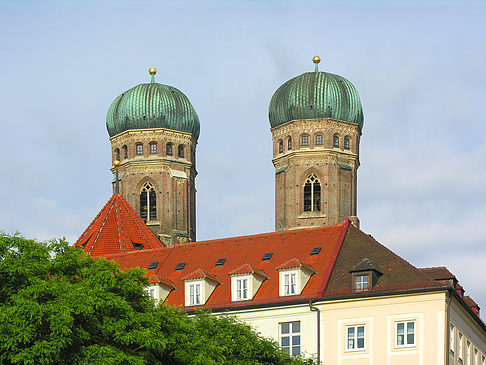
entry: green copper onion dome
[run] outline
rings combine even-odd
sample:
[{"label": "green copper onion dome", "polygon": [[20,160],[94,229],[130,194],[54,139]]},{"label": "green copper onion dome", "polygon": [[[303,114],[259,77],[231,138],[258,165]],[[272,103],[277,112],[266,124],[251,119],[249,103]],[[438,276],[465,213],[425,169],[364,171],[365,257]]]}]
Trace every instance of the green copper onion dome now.
[{"label": "green copper onion dome", "polygon": [[149,72],[152,76],[151,83],[141,84],[130,89],[118,96],[109,107],[106,118],[106,125],[110,137],[131,129],[164,128],[191,133],[197,141],[200,131],[200,125],[198,115],[187,97],[179,90],[173,87],[167,85],[155,83],[154,78],[156,70],[152,67]]},{"label": "green copper onion dome", "polygon": [[270,124],[272,128],[276,127],[293,120],[309,119],[330,118],[353,123],[358,124],[361,131],[364,119],[360,99],[355,87],[347,80],[343,77],[329,73],[319,72],[317,65],[320,60],[317,56],[313,59],[316,66],[315,72],[308,72],[293,78],[279,87],[272,97],[269,107],[269,116]]}]

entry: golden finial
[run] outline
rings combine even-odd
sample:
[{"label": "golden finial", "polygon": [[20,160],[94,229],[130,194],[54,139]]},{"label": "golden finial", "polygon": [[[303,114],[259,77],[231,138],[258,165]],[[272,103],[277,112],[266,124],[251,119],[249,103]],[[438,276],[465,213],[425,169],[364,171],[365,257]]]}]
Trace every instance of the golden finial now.
[{"label": "golden finial", "polygon": [[156,68],[152,67],[149,69],[149,74],[152,76],[156,74],[157,71]]},{"label": "golden finial", "polygon": [[313,63],[317,64],[320,63],[321,60],[319,56],[315,56],[313,59]]},{"label": "golden finial", "polygon": [[120,165],[120,161],[116,160],[115,160],[113,164],[114,164],[115,167],[119,167]]}]

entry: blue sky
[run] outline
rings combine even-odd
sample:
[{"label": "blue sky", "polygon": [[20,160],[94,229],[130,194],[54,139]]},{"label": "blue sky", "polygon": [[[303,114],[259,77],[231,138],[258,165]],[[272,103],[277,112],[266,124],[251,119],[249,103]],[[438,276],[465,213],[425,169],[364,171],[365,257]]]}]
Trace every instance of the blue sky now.
[{"label": "blue sky", "polygon": [[271,136],[267,113],[271,95],[286,80],[313,69],[312,57],[317,54],[323,59],[319,69],[346,77],[357,87],[365,115],[358,178],[358,213],[362,229],[416,266],[448,266],[479,305],[486,306],[486,297],[480,268],[486,264],[486,117],[482,108],[486,99],[486,31],[484,2],[420,1],[407,2],[363,1],[324,2],[298,1],[197,1],[45,2],[0,1],[0,96],[3,163],[0,182],[0,229],[42,239],[66,236],[73,243],[111,195],[110,146],[105,125],[106,112],[113,99],[124,90],[149,80],[148,67],[157,67],[156,81],[177,87],[189,97],[201,120],[201,133],[197,150],[197,232],[199,240],[273,231],[274,227],[274,172],[271,160]]}]

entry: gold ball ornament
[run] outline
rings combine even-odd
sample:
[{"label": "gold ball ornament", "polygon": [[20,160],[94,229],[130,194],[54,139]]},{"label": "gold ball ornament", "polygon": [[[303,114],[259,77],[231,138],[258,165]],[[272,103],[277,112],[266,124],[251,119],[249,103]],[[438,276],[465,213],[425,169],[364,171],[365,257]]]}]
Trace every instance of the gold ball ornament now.
[{"label": "gold ball ornament", "polygon": [[120,161],[116,160],[115,160],[113,164],[114,164],[115,167],[119,167],[120,165]]},{"label": "gold ball ornament", "polygon": [[155,75],[157,71],[156,68],[152,67],[149,69],[149,74],[153,76],[154,75]]},{"label": "gold ball ornament", "polygon": [[317,64],[320,63],[321,60],[319,56],[315,56],[313,59],[313,63]]}]

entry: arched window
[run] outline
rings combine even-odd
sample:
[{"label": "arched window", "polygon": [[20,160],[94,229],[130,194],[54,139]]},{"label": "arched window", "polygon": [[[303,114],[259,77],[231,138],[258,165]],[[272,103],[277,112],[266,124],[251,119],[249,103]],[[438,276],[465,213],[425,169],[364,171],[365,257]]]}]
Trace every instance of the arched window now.
[{"label": "arched window", "polygon": [[279,153],[283,153],[283,142],[281,139],[279,142]]},{"label": "arched window", "polygon": [[168,156],[172,156],[172,142],[171,144],[170,142],[166,144],[166,155]]},{"label": "arched window", "polygon": [[156,220],[156,194],[154,186],[150,182],[146,182],[142,187],[140,194],[140,218],[148,220],[146,221]]},{"label": "arched window", "polygon": [[304,187],[304,211],[320,211],[321,190],[321,186],[317,177],[315,174],[310,174],[307,178]]},{"label": "arched window", "polygon": [[119,148],[116,148],[115,151],[115,159],[119,161],[120,159],[120,152]]},{"label": "arched window", "polygon": [[349,150],[350,148],[350,141],[349,137],[345,137],[344,140],[344,148],[345,150]]},{"label": "arched window", "polygon": [[143,145],[141,144],[137,144],[136,147],[136,155],[140,156],[143,155]]},{"label": "arched window", "polygon": [[157,143],[153,142],[151,143],[150,144],[150,154],[157,154]]},{"label": "arched window", "polygon": [[124,159],[127,159],[128,157],[128,149],[126,145],[125,144],[122,148]]},{"label": "arched window", "polygon": [[315,144],[319,146],[322,146],[323,144],[323,136],[321,135],[316,135]]},{"label": "arched window", "polygon": [[288,150],[292,150],[292,138],[290,137],[288,137]]},{"label": "arched window", "polygon": [[301,139],[301,147],[308,147],[309,145],[309,137],[307,136],[302,136]]},{"label": "arched window", "polygon": [[179,145],[178,148],[178,157],[180,158],[184,158],[184,147],[183,145]]},{"label": "arched window", "polygon": [[333,147],[338,148],[339,148],[339,137],[337,134],[333,136]]}]

